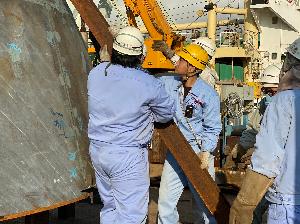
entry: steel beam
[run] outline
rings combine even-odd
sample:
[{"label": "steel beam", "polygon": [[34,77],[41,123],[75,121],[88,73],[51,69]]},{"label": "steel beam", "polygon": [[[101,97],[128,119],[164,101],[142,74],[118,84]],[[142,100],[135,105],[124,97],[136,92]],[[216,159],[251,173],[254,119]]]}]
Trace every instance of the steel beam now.
[{"label": "steel beam", "polygon": [[104,17],[94,3],[93,0],[71,0],[71,1],[76,9],[95,37],[99,43],[102,49],[106,44],[107,46],[108,52],[111,54],[113,39],[113,37],[109,29],[109,25]]}]

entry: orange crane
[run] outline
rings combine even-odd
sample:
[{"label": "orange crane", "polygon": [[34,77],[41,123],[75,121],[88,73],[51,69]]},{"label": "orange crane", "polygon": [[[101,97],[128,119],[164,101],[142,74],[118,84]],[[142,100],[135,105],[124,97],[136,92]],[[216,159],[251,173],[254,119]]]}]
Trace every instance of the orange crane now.
[{"label": "orange crane", "polygon": [[170,60],[169,60],[159,51],[155,51],[151,48],[154,40],[164,40],[171,49],[178,50],[182,47],[185,37],[184,37],[173,32],[165,17],[160,8],[156,0],[123,0],[126,7],[126,11],[128,19],[130,25],[137,27],[137,23],[135,18],[139,16],[142,20],[145,26],[148,31],[150,37],[146,38],[145,43],[147,50],[147,55],[142,66],[147,69],[166,69],[170,70],[174,69],[174,67]]}]

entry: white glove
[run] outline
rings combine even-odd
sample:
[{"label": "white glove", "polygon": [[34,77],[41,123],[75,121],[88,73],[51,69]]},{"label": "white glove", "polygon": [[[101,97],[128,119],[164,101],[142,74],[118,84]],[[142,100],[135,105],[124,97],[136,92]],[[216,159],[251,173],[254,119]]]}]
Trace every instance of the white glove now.
[{"label": "white glove", "polygon": [[200,167],[202,168],[200,169],[208,169],[209,165],[209,161],[210,153],[205,151],[206,152],[201,152],[197,154],[199,158],[201,163]]}]

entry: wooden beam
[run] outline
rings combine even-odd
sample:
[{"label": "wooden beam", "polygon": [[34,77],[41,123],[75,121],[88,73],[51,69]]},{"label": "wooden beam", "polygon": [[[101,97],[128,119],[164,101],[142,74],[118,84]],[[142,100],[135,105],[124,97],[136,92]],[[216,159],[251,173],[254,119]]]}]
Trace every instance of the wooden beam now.
[{"label": "wooden beam", "polygon": [[216,219],[218,224],[227,224],[229,219],[229,214],[230,208],[229,204],[223,196],[220,191],[217,185],[214,181],[209,174],[207,170],[202,170],[200,167],[201,164],[199,159],[192,149],[188,142],[178,128],[176,124],[172,123],[168,124],[163,124],[155,125],[162,139],[181,167],[187,177],[197,192],[204,202],[209,211],[214,215]]},{"label": "wooden beam", "polygon": [[93,0],[71,0],[71,1],[76,9],[95,37],[99,43],[102,48],[106,45],[107,45],[108,52],[111,54],[112,49],[113,37],[109,29],[109,25],[104,17],[94,3]]}]

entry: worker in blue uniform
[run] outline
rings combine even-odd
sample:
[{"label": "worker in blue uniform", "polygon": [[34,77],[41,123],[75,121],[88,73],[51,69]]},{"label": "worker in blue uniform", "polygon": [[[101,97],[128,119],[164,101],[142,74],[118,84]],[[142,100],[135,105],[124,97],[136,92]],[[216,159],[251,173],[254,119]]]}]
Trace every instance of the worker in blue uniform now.
[{"label": "worker in blue uniform", "polygon": [[234,224],[238,223],[245,224],[249,224],[252,222],[253,212],[259,202],[263,196],[269,201],[267,224],[296,224],[300,223],[300,143],[300,79],[300,37],[288,47],[286,57],[283,65],[277,94],[273,96],[272,101],[266,109],[259,132],[256,138],[255,150],[252,156],[250,166],[246,172],[241,189],[230,210],[230,224]]},{"label": "worker in blue uniform", "polygon": [[[161,78],[164,82],[168,93],[175,99],[176,105],[176,111],[174,119],[175,122],[201,161],[201,168],[207,170],[214,179],[214,158],[212,154],[216,147],[221,128],[220,109],[220,101],[217,92],[208,84],[199,77],[200,73],[205,69],[208,61],[208,56],[206,51],[201,47],[194,44],[190,44],[177,53],[180,58],[175,67],[175,72],[180,76],[166,76]],[[210,214],[197,194],[175,159],[168,151],[161,178],[158,203],[158,223],[163,224],[178,224],[179,218],[176,206],[185,186],[189,186],[195,197],[196,202],[203,215],[202,219],[207,223],[215,223],[215,219]]]},{"label": "worker in blue uniform", "polygon": [[95,171],[97,187],[103,204],[100,214],[100,224],[138,224],[146,222],[148,209],[149,195],[149,170],[147,146],[152,136],[154,122],[167,122],[173,118],[175,110],[174,100],[167,93],[163,83],[159,80],[139,69],[143,56],[144,39],[141,32],[137,28],[131,27],[122,28],[114,39],[111,62],[101,63],[90,72],[88,79],[88,103],[89,117],[88,134],[90,141],[90,155]]},{"label": "worker in blue uniform", "polygon": [[[226,158],[226,162],[224,166],[227,168],[233,168],[237,167],[237,163],[239,169],[246,169],[251,162],[251,157],[254,151],[254,147],[256,140],[256,136],[259,131],[264,112],[272,100],[272,97],[276,94],[279,82],[279,77],[281,70],[282,64],[281,63],[277,64],[272,64],[265,68],[262,74],[260,81],[262,88],[263,95],[262,99],[259,103],[257,108],[254,108],[252,112],[249,115],[249,119],[247,124],[247,128],[242,132],[239,143],[237,143],[229,154]],[[255,210],[252,224],[261,224],[263,216],[268,206],[268,202],[264,197]]]}]

